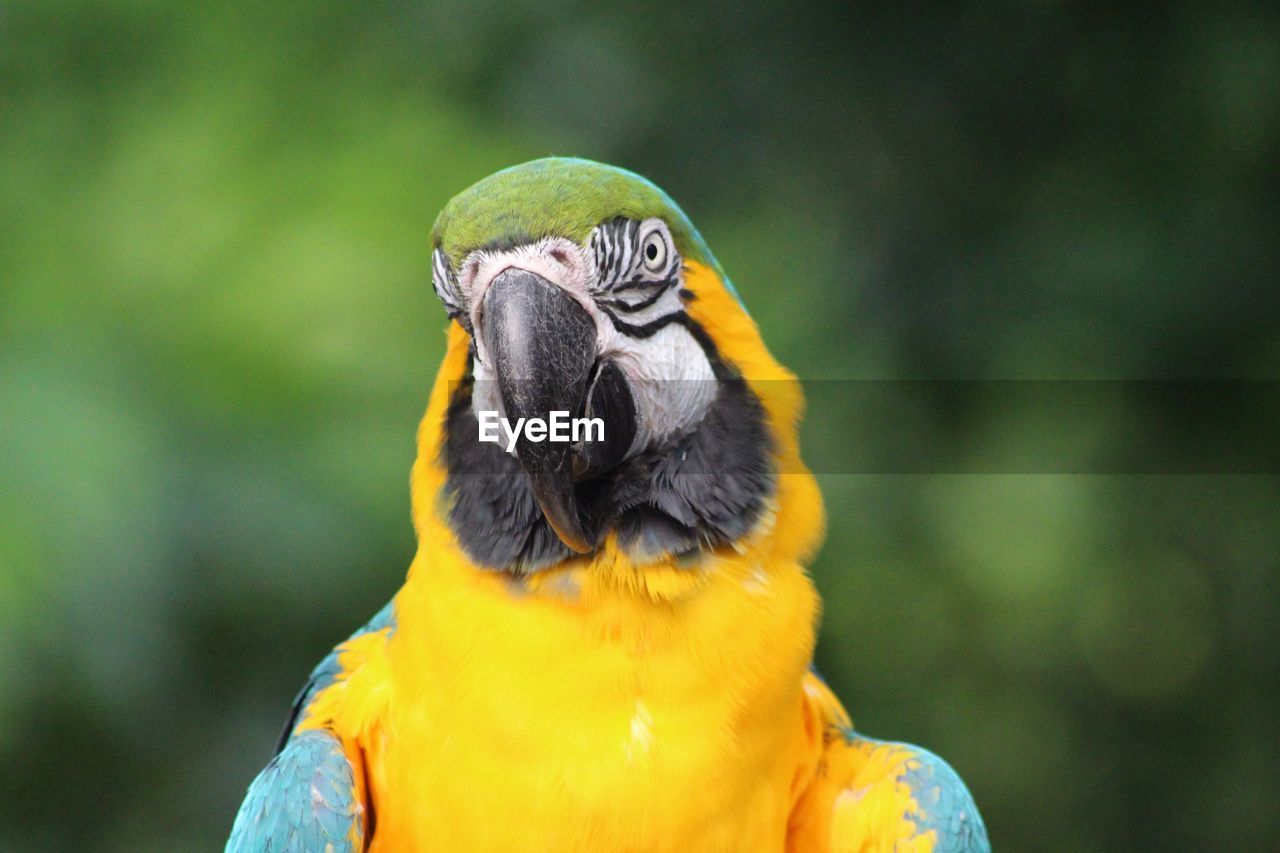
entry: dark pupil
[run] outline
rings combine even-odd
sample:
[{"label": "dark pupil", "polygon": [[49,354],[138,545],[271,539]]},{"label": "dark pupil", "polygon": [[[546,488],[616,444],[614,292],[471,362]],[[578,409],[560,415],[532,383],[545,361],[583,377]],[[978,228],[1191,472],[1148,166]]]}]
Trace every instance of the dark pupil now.
[{"label": "dark pupil", "polygon": [[646,248],[646,256],[648,260],[652,261],[656,259],[658,252],[658,250],[655,243],[650,243]]}]

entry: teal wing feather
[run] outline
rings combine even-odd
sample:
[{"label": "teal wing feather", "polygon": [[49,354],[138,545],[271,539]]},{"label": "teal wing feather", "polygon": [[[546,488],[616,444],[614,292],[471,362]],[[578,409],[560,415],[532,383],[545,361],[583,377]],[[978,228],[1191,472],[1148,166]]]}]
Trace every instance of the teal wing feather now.
[{"label": "teal wing feather", "polygon": [[[336,736],[325,730],[294,731],[314,697],[334,683],[341,669],[337,647],[318,664],[295,699],[273,758],[252,783],[236,817],[225,853],[354,853],[362,849],[366,831],[366,810],[355,789],[355,773]],[[394,627],[393,603],[389,603],[351,638]]]},{"label": "teal wing feather", "polygon": [[330,732],[314,730],[297,734],[268,764],[253,782],[237,815],[225,851],[229,853],[355,853],[364,847],[364,809],[356,793],[354,773],[338,739]]},{"label": "teal wing feather", "polygon": [[[915,824],[918,834],[936,831],[933,853],[992,853],[984,822],[968,789],[954,769],[943,759],[923,748],[909,744],[894,744],[911,754],[902,764],[899,780],[910,788],[917,805],[915,811],[906,815]],[[870,740],[854,734],[855,738]]]},{"label": "teal wing feather", "polygon": [[[823,755],[817,773],[816,790],[823,792],[809,801],[806,792],[794,826],[809,845],[828,843],[832,850],[881,849],[887,842],[933,840],[928,846],[932,853],[992,853],[986,826],[966,785],[947,762],[926,749],[907,743],[870,738],[854,730],[845,711],[816,668],[810,666],[810,673],[817,683],[806,683],[806,696],[817,702],[817,713],[824,724]],[[816,810],[820,817],[814,822],[805,812]],[[910,804],[903,795],[904,786],[910,793]]]}]

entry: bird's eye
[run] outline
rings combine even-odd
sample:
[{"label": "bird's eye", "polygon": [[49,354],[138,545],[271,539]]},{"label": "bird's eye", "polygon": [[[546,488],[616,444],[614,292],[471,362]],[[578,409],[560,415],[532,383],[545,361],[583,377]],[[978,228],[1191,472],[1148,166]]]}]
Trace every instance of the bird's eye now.
[{"label": "bird's eye", "polygon": [[655,230],[645,238],[641,251],[643,265],[649,270],[655,272],[662,272],[666,266],[668,250],[665,239],[661,232]]}]

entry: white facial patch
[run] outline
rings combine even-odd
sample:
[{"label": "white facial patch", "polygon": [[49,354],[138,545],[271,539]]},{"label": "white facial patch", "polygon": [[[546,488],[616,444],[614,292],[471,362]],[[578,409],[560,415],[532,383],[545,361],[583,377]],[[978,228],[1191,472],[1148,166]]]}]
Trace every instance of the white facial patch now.
[{"label": "white facial patch", "polygon": [[702,348],[685,327],[677,323],[670,323],[649,337],[637,338],[616,331],[610,318],[605,314],[604,319],[612,332],[609,337],[611,348],[601,353],[616,364],[628,379],[637,412],[636,434],[631,450],[655,445],[671,436],[680,434],[698,423],[716,397],[718,386],[711,366]]}]

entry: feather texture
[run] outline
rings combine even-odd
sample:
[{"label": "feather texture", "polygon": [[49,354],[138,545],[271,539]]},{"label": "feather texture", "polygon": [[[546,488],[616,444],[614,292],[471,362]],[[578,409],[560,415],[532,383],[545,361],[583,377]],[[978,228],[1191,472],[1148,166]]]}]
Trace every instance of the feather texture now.
[{"label": "feather texture", "polygon": [[309,731],[296,736],[268,764],[253,782],[235,820],[226,848],[227,853],[355,853],[364,849],[364,810],[356,791],[355,775],[339,741],[333,734],[321,731]]}]

